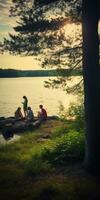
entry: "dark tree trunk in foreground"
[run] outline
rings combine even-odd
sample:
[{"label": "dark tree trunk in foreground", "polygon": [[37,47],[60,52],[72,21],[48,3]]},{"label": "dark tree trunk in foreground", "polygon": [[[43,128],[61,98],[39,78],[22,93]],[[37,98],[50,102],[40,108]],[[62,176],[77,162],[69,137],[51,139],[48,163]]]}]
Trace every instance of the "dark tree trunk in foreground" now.
[{"label": "dark tree trunk in foreground", "polygon": [[100,78],[99,57],[99,49],[98,28],[98,8],[99,0],[83,0],[83,5],[82,9],[83,9],[82,13],[83,43],[83,73],[84,83],[85,107],[86,127],[86,148],[85,163],[88,168],[95,171],[100,168]]}]

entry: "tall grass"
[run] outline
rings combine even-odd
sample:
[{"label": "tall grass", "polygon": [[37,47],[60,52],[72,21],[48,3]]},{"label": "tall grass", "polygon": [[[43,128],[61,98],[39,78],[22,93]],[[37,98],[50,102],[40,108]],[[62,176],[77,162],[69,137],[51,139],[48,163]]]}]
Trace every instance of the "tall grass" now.
[{"label": "tall grass", "polygon": [[[74,199],[74,195],[72,195],[72,191],[74,191],[74,187],[76,182],[71,181],[66,182],[63,175],[55,176],[57,169],[62,168],[66,168],[71,165],[72,166],[77,163],[82,162],[84,158],[84,144],[85,140],[84,133],[84,128],[79,128],[79,122],[77,127],[75,125],[75,121],[63,120],[62,119],[57,121],[52,120],[45,123],[37,130],[30,132],[23,133],[18,141],[16,141],[13,143],[9,143],[0,147],[0,180],[1,187],[0,190],[0,195],[2,200],[7,200],[9,195],[9,199],[22,200],[30,200],[39,199],[43,200],[48,199],[49,200],[56,199],[54,200],[66,199],[66,194],[68,197],[68,199]],[[50,137],[45,138],[47,133]]]}]

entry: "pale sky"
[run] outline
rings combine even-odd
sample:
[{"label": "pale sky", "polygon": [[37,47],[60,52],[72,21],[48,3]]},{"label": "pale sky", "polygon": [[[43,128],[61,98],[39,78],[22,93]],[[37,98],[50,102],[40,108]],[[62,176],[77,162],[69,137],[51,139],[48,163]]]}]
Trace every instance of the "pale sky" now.
[{"label": "pale sky", "polygon": [[[31,69],[35,70],[38,69],[42,69],[41,66],[40,62],[36,60],[31,56],[25,57],[18,56],[14,56],[4,53],[6,54],[2,55],[0,53],[0,68],[8,68],[21,69],[25,70],[23,69]],[[12,33],[14,32],[12,27],[14,26],[16,22],[15,17],[13,20],[10,16],[9,18],[9,9],[12,4],[12,0],[0,0],[0,41],[4,40],[3,39],[3,37],[8,37],[8,34],[9,32]],[[67,29],[67,33],[68,31],[70,29]],[[100,23],[99,22],[99,27],[100,27]],[[100,28],[99,29],[99,34],[100,32]]]},{"label": "pale sky", "polygon": [[33,56],[24,57],[18,56],[14,56],[7,54],[1,55],[0,53],[0,68],[11,68],[25,70],[30,69],[32,70],[41,69],[40,66],[39,62],[32,57]]},{"label": "pale sky", "polygon": [[[31,69],[35,70],[38,69],[42,69],[40,64],[39,61],[35,60],[32,56],[24,57],[18,56],[14,56],[4,53],[6,54],[2,55],[0,53],[0,68],[8,68],[21,69],[25,70],[23,69]],[[4,40],[3,39],[3,37],[8,37],[8,34],[9,32],[12,33],[14,32],[12,27],[15,25],[15,17],[13,20],[10,16],[9,18],[9,9],[12,4],[12,1],[10,0],[0,0],[0,41]]]}]

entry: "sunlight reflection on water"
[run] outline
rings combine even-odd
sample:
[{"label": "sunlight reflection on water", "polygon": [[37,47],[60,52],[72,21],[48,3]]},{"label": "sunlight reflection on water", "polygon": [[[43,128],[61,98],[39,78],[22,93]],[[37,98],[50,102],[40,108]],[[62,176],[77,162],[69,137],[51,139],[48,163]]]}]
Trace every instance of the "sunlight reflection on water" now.
[{"label": "sunlight reflection on water", "polygon": [[75,101],[76,100],[75,96],[71,95],[66,95],[66,93],[59,89],[57,90],[52,89],[44,88],[44,80],[48,80],[48,78],[46,77],[34,77],[36,78],[30,77],[27,77],[23,78],[5,78],[1,79],[0,77],[0,117],[3,116],[7,117],[8,116],[13,116],[14,114],[14,112],[18,106],[21,106],[22,108],[22,104],[23,98],[22,100],[23,95],[27,96],[29,101],[29,106],[31,106],[35,114],[36,115],[37,115],[38,109],[39,104],[43,104],[46,109],[47,109],[48,115],[57,115],[59,110],[59,102],[62,102],[67,108],[71,101]]}]

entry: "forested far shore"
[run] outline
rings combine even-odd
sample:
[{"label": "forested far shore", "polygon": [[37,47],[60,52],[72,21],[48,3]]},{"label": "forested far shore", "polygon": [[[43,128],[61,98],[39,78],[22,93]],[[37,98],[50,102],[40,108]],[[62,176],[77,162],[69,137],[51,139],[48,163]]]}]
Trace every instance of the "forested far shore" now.
[{"label": "forested far shore", "polygon": [[[60,75],[59,76],[63,74],[65,76],[69,73],[70,73],[68,69],[51,70],[24,70],[8,69],[0,69],[0,78],[4,78],[19,77],[43,77],[52,76],[56,76]],[[81,71],[79,70],[75,70],[74,72],[73,70],[73,75],[81,75]]]}]

